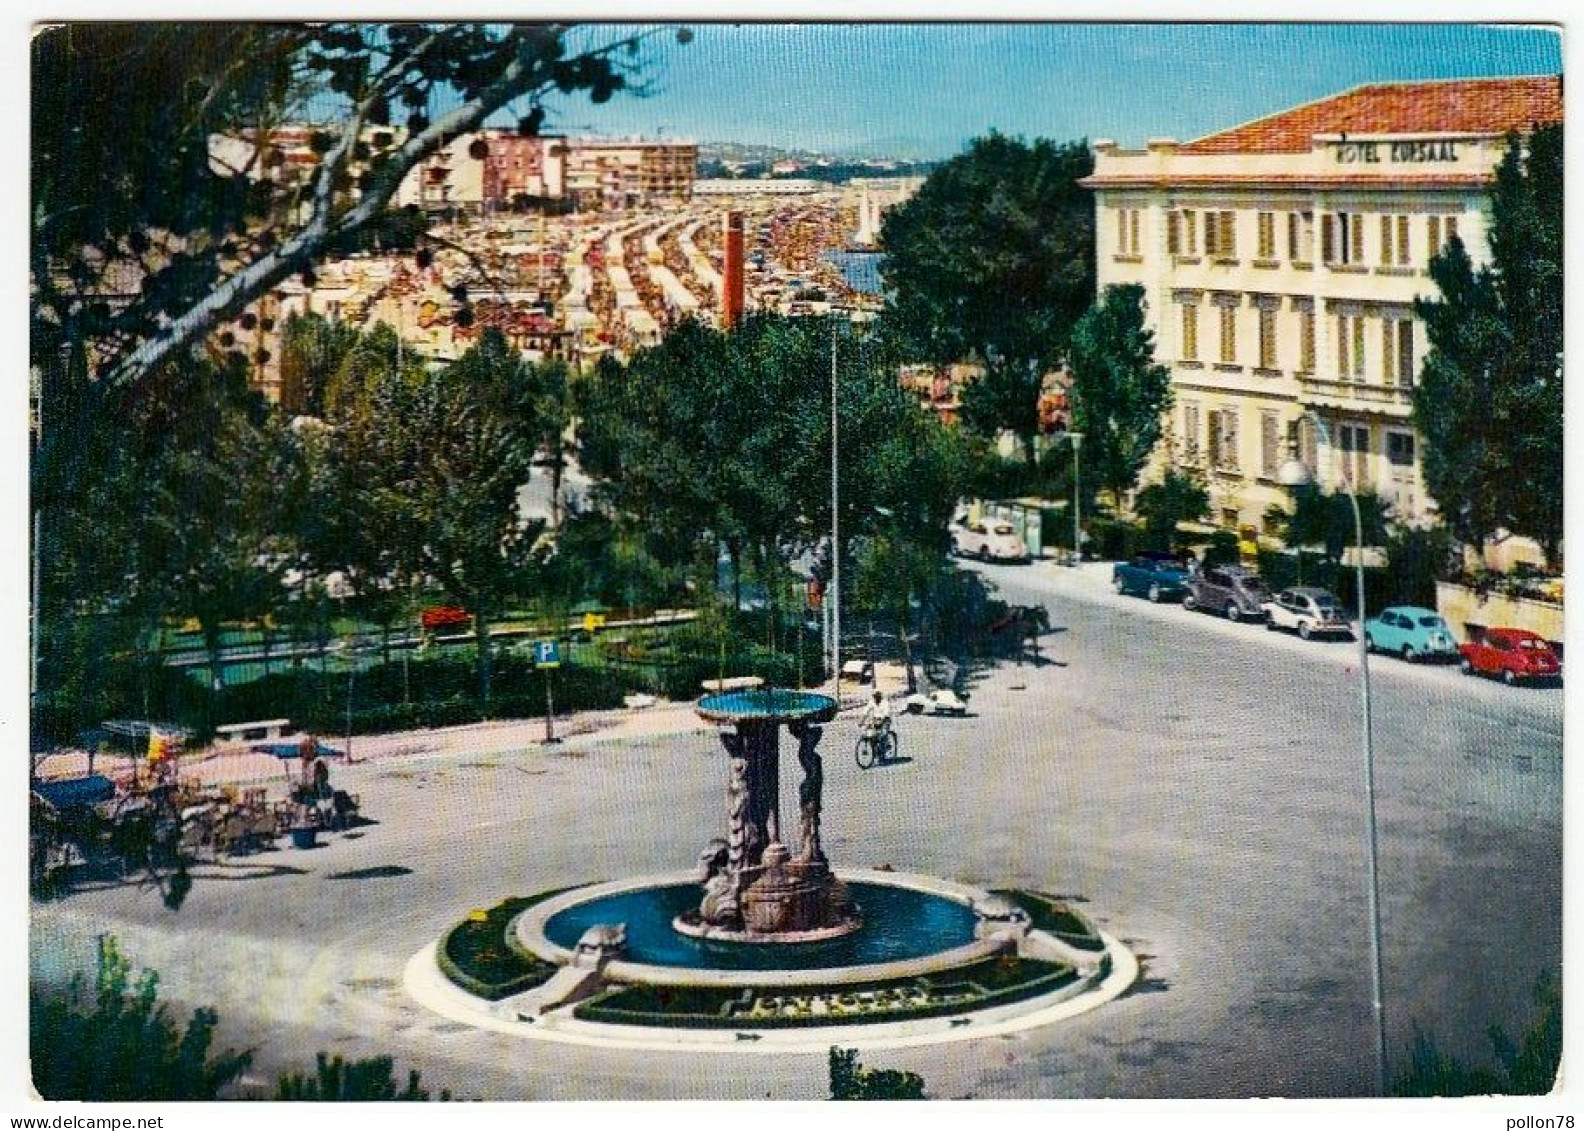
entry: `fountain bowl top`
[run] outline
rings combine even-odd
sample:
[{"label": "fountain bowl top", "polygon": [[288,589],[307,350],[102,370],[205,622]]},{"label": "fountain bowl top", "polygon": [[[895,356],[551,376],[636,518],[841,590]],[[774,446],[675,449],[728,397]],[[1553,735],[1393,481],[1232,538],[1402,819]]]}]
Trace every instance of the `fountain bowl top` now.
[{"label": "fountain bowl top", "polygon": [[759,723],[824,722],[834,718],[838,708],[837,700],[829,696],[816,693],[767,687],[728,691],[708,695],[697,701],[696,711],[703,718],[714,723]]}]

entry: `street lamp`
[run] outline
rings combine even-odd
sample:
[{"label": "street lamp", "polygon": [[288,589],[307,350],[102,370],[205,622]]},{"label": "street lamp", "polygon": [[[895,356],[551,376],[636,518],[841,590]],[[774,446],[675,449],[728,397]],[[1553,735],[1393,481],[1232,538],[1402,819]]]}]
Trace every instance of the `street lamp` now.
[{"label": "street lamp", "polygon": [[1074,546],[1070,565],[1077,567],[1081,557],[1080,512],[1080,468],[1079,455],[1081,442],[1084,434],[1079,432],[1057,432],[1053,436],[1058,439],[1068,439],[1072,442],[1074,465],[1073,505],[1073,530]]},{"label": "street lamp", "polygon": [[[1343,476],[1340,481],[1350,501],[1355,522],[1355,574],[1358,609],[1358,632],[1362,725],[1362,751],[1364,766],[1367,818],[1367,856],[1369,935],[1371,959],[1372,1002],[1375,1024],[1377,1073],[1380,1095],[1387,1095],[1386,1036],[1382,989],[1381,924],[1378,870],[1378,847],[1367,635],[1364,628],[1365,602],[1363,557],[1364,539],[1361,512],[1357,498],[1347,477]],[[1312,485],[1316,480],[1295,452],[1278,470],[1279,483],[1290,488]],[[1323,420],[1313,411],[1305,411],[1304,416],[1312,421],[1326,447],[1332,448],[1330,433]]]}]

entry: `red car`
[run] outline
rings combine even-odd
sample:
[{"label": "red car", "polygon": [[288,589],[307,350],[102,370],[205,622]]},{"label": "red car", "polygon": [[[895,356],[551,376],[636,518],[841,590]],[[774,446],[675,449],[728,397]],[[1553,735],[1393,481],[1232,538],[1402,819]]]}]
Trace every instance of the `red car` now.
[{"label": "red car", "polygon": [[1506,628],[1486,629],[1478,640],[1460,645],[1461,669],[1464,674],[1485,674],[1498,675],[1510,686],[1521,680],[1560,679],[1562,662],[1544,639],[1527,630]]},{"label": "red car", "polygon": [[451,606],[439,606],[424,609],[421,614],[420,621],[422,629],[426,631],[467,626],[472,619],[466,610]]}]

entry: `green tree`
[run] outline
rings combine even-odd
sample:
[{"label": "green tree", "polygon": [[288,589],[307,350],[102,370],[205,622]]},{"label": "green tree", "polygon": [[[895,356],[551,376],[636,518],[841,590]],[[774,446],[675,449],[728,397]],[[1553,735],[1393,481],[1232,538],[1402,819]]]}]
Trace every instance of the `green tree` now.
[{"label": "green tree", "polygon": [[218,1017],[213,1009],[197,1008],[185,1028],[170,1017],[168,1007],[158,1002],[158,974],[145,970],[134,980],[131,968],[112,935],[99,937],[96,982],[90,993],[79,973],[63,994],[54,994],[35,985],[30,991],[30,1055],[34,1088],[46,1099],[106,1102],[212,1100],[246,1071],[252,1060],[252,1052],[210,1053]]},{"label": "green tree", "polygon": [[1165,550],[1174,549],[1179,523],[1203,521],[1210,513],[1210,499],[1205,485],[1192,475],[1170,469],[1160,482],[1150,484],[1139,491],[1134,508],[1143,519],[1147,538],[1152,545]]},{"label": "green tree", "polygon": [[[832,343],[830,328],[810,320],[763,315],[748,318],[729,334],[686,322],[654,349],[640,352],[625,369],[613,364],[597,369],[588,386],[581,435],[582,464],[597,480],[596,497],[625,521],[636,522],[654,534],[653,548],[668,547],[673,561],[687,560],[700,540],[724,546],[734,564],[752,564],[761,577],[771,578],[791,557],[818,544],[831,529],[830,414]],[[880,534],[929,541],[943,549],[944,527],[962,483],[958,441],[897,387],[879,348],[860,338],[837,338],[840,524],[844,539]]]},{"label": "green tree", "polygon": [[520,588],[527,559],[542,525],[523,521],[518,510],[518,491],[529,480],[535,438],[532,387],[526,365],[499,332],[490,328],[458,361],[434,371],[375,364],[333,399],[338,458],[345,462],[342,482],[356,482],[355,513],[385,530],[398,555],[399,571],[435,580],[451,599],[471,612],[475,628],[480,707],[489,711],[491,664],[489,626],[500,614],[509,595]]},{"label": "green tree", "polygon": [[[99,614],[126,608],[154,609],[152,573],[123,559],[163,560],[166,545],[196,557],[195,532],[209,517],[159,515],[140,498],[145,471],[121,459],[142,442],[127,435],[141,401],[163,400],[202,418],[207,348],[243,362],[241,341],[256,317],[247,308],[295,274],[310,280],[315,265],[365,247],[413,248],[427,230],[425,216],[390,204],[408,173],[448,141],[502,111],[520,114],[519,129],[533,134],[569,95],[606,101],[648,67],[640,43],[656,31],[558,24],[198,23],[79,22],[45,28],[31,40],[30,351],[34,405],[31,507],[40,595],[36,636],[41,665],[63,650],[95,655],[126,645],[104,626],[126,622]],[[267,140],[278,126],[313,121],[308,166],[292,163]],[[201,598],[258,589],[252,582],[205,588],[189,575]],[[104,565],[85,572],[80,548],[98,537]],[[190,481],[210,494],[217,480],[189,461]],[[119,473],[107,483],[93,453],[109,454]],[[212,538],[203,571],[213,576],[219,547]],[[305,384],[291,392],[312,407],[314,391]]]},{"label": "green tree", "polygon": [[[1345,491],[1328,492],[1313,485],[1293,489],[1293,509],[1290,513],[1275,505],[1267,511],[1266,517],[1276,522],[1286,543],[1292,546],[1322,545],[1331,560],[1340,561],[1345,548],[1356,545],[1358,531],[1352,504]],[[1388,506],[1372,489],[1356,493],[1365,546],[1380,546],[1386,541]]]},{"label": "green tree", "polygon": [[222,632],[227,622],[260,618],[279,611],[287,597],[279,582],[295,542],[293,499],[301,475],[295,448],[281,422],[247,386],[240,365],[199,360],[166,365],[138,386],[113,391],[78,437],[77,456],[94,474],[47,475],[39,484],[52,500],[47,522],[40,522],[38,606],[39,664],[36,705],[65,704],[77,724],[91,722],[104,697],[106,663],[114,652],[143,654],[145,674],[152,672],[163,621],[172,617],[197,617],[202,628],[212,682],[222,680]]},{"label": "green tree", "polygon": [[926,1100],[923,1078],[915,1073],[891,1069],[874,1069],[863,1065],[858,1059],[857,1050],[832,1047],[829,1051],[829,1064],[830,1100]]},{"label": "green tree", "polygon": [[283,329],[282,340],[280,405],[290,415],[304,414],[315,417],[324,416],[326,390],[360,336],[357,327],[338,320],[330,321],[317,314],[288,317]]},{"label": "green tree", "polygon": [[892,296],[886,315],[890,332],[914,358],[940,364],[972,358],[985,366],[984,376],[963,391],[963,417],[972,429],[991,437],[1008,428],[1022,439],[1029,463],[1038,426],[1037,404],[1042,377],[1065,357],[1074,325],[1090,303],[1094,287],[1094,212],[1091,192],[1077,183],[1093,170],[1093,157],[1085,141],[1058,144],[1040,138],[1031,144],[993,132],[971,142],[967,150],[934,170],[914,197],[886,214],[881,237],[887,255],[881,273]]},{"label": "green tree", "polygon": [[1145,324],[1143,288],[1134,284],[1107,287],[1099,302],[1083,315],[1074,330],[1071,350],[1073,429],[1083,435],[1082,454],[1085,470],[1111,494],[1119,510],[1161,436],[1163,417],[1173,402],[1169,368],[1155,363],[1153,334]]},{"label": "green tree", "polygon": [[1563,396],[1562,353],[1563,298],[1563,133],[1560,125],[1538,128],[1526,138],[1512,135],[1491,189],[1490,262],[1476,269],[1460,239],[1431,261],[1430,271],[1440,297],[1416,301],[1415,312],[1426,325],[1431,347],[1413,394],[1414,423],[1422,438],[1425,481],[1449,527],[1461,541],[1479,548],[1501,529],[1533,537],[1554,563],[1562,542]]}]

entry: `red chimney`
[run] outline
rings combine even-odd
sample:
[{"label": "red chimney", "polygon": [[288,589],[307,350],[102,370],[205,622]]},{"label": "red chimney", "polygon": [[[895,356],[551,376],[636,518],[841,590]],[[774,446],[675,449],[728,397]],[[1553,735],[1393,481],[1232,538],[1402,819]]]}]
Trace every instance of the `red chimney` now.
[{"label": "red chimney", "polygon": [[722,285],[723,292],[721,302],[723,329],[730,329],[738,322],[742,315],[744,304],[743,247],[743,218],[740,212],[728,211],[724,219],[724,273]]}]

